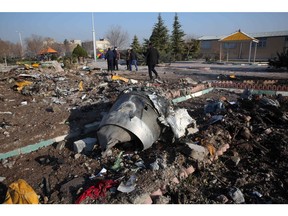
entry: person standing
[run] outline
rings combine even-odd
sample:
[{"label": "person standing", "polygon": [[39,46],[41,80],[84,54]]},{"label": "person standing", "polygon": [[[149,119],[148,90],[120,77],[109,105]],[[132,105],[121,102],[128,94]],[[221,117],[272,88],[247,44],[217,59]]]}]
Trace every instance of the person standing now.
[{"label": "person standing", "polygon": [[130,70],[130,49],[128,49],[126,53],[126,62],[127,70]]},{"label": "person standing", "polygon": [[160,78],[156,70],[155,69],[156,64],[158,64],[159,60],[159,53],[157,49],[153,47],[152,43],[149,43],[149,46],[147,50],[146,57],[146,62],[148,66],[148,71],[151,82],[153,79],[152,71],[155,75],[157,80],[158,77],[158,79]]},{"label": "person standing", "polygon": [[136,69],[137,72],[138,70],[137,62],[138,58],[137,55],[132,48],[130,51],[130,71],[132,71],[132,65],[134,65]]},{"label": "person standing", "polygon": [[120,58],[120,53],[117,49],[117,47],[114,47],[113,54],[114,52],[114,61],[113,62],[114,70],[118,70],[118,61]]},{"label": "person standing", "polygon": [[105,55],[105,59],[107,60],[108,72],[111,71],[112,74],[114,68],[113,64],[114,58],[114,54],[113,52],[109,47]]}]

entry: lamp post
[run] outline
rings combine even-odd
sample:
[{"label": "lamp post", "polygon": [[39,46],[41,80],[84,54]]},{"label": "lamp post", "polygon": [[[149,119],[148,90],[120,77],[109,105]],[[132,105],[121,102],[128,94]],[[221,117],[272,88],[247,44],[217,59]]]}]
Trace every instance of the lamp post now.
[{"label": "lamp post", "polygon": [[94,15],[92,11],[92,36],[93,40],[92,38],[93,42],[93,46],[94,56],[94,61],[96,62],[97,61],[96,58],[97,60],[96,45],[95,35],[94,22]]},{"label": "lamp post", "polygon": [[23,53],[23,45],[22,41],[21,32],[19,31],[15,31],[18,32],[19,36],[20,43],[21,49],[21,55],[20,53],[22,59]]}]

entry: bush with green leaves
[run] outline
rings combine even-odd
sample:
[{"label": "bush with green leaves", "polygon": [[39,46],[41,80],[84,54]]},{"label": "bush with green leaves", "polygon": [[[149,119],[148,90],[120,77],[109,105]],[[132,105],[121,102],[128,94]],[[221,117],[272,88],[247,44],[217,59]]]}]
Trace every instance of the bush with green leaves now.
[{"label": "bush with green leaves", "polygon": [[78,61],[79,63],[80,61],[81,56],[83,58],[89,57],[88,56],[88,54],[86,50],[78,44],[74,49],[72,53],[73,58],[74,57],[77,57]]}]

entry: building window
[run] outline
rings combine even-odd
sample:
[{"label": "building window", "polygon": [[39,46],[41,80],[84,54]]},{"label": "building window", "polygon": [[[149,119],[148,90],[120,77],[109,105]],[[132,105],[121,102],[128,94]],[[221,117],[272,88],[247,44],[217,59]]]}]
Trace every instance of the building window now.
[{"label": "building window", "polygon": [[288,37],[285,37],[285,41],[287,42],[288,41]]},{"label": "building window", "polygon": [[211,41],[201,41],[201,48],[204,49],[211,49],[212,44]]},{"label": "building window", "polygon": [[[259,42],[258,41],[257,47],[260,48],[266,47],[267,39],[268,38],[258,38]],[[254,43],[253,44],[255,47]]]},{"label": "building window", "polygon": [[236,43],[224,43],[224,46],[222,46],[226,49],[232,49],[236,48]]}]

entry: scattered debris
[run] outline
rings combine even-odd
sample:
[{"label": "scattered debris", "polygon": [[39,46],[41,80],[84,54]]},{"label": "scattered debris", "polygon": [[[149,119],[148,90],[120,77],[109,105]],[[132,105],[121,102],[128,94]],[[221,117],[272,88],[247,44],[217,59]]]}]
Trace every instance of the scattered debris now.
[{"label": "scattered debris", "polygon": [[[161,204],[226,203],[287,203],[287,197],[284,192],[287,188],[287,127],[288,121],[286,96],[266,94],[260,91],[255,91],[252,84],[247,82],[245,86],[251,85],[243,93],[217,89],[206,91],[211,84],[208,78],[202,83],[198,77],[191,74],[172,80],[165,77],[175,75],[173,70],[168,72],[157,81],[149,83],[147,71],[134,74],[119,71],[119,75],[107,76],[106,70],[99,70],[94,67],[81,67],[77,70],[67,69],[57,72],[51,62],[24,70],[17,68],[1,73],[0,113],[2,120],[0,124],[1,157],[0,172],[5,174],[1,184],[9,184],[20,177],[30,182],[37,193],[40,203],[109,203]],[[10,151],[15,149],[20,155],[9,158]],[[18,86],[13,83],[27,81],[30,85]],[[229,87],[231,83],[221,82],[222,87]],[[238,81],[240,76],[235,74],[235,78],[227,77]],[[275,82],[266,82],[270,85],[279,85]],[[30,154],[25,156],[28,147]],[[93,139],[91,143],[84,140]],[[34,147],[37,151],[30,152]],[[26,101],[26,106],[20,105]]]}]

